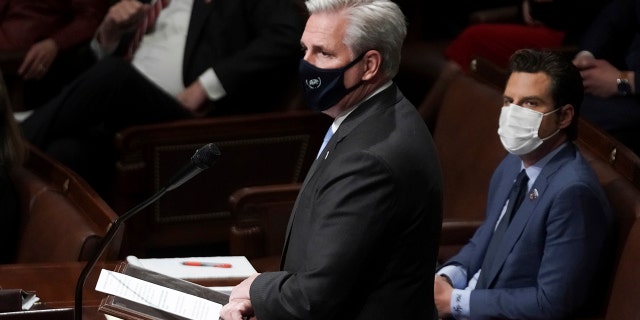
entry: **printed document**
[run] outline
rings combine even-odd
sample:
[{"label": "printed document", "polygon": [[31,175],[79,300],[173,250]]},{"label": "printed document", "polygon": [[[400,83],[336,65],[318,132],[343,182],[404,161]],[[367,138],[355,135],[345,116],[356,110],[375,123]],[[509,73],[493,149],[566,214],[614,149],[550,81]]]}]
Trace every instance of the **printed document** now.
[{"label": "printed document", "polygon": [[108,270],[102,269],[95,289],[99,291],[164,311],[183,317],[194,320],[218,320],[222,305],[215,302],[152,283],[124,274]]}]

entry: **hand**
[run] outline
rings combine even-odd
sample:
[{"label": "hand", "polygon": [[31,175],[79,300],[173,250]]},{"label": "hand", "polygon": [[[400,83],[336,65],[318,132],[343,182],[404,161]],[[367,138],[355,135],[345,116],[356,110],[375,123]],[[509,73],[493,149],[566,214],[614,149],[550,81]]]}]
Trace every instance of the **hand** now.
[{"label": "hand", "polygon": [[220,313],[220,319],[228,320],[256,319],[253,310],[250,299],[250,289],[251,285],[259,273],[255,273],[233,288],[229,299],[229,303],[223,306]]},{"label": "hand", "polygon": [[48,38],[32,45],[27,52],[23,61],[18,70],[18,73],[25,79],[40,79],[44,77],[57,56],[58,52],[58,46],[54,40],[50,38]]},{"label": "hand", "polygon": [[123,34],[134,31],[143,21],[151,8],[151,4],[146,4],[136,0],[122,0],[112,6],[111,6],[98,30],[97,37],[99,43],[104,47],[115,47],[119,42]]},{"label": "hand", "polygon": [[230,301],[237,299],[240,300],[250,300],[250,293],[249,295],[251,285],[255,279],[259,274],[260,273],[255,273],[244,280],[239,284],[234,287],[230,295]]},{"label": "hand", "polygon": [[576,57],[573,62],[580,70],[583,81],[584,89],[585,93],[595,96],[605,98],[613,96],[618,93],[617,86],[617,79],[620,77],[621,71],[616,68],[607,61],[602,59],[597,59],[587,56],[580,57]]},{"label": "hand", "polygon": [[434,299],[436,307],[438,311],[438,317],[443,318],[450,316],[451,312],[450,303],[453,290],[452,286],[449,283],[444,277],[435,274],[434,285]]},{"label": "hand", "polygon": [[200,82],[197,80],[184,90],[178,94],[177,99],[179,103],[195,117],[204,117],[209,111],[206,107],[205,103],[208,98],[207,94]]},{"label": "hand", "polygon": [[244,320],[248,319],[255,320],[257,319],[254,314],[253,308],[252,308],[250,300],[246,300],[236,299],[223,306],[220,312],[219,316],[219,320]]}]

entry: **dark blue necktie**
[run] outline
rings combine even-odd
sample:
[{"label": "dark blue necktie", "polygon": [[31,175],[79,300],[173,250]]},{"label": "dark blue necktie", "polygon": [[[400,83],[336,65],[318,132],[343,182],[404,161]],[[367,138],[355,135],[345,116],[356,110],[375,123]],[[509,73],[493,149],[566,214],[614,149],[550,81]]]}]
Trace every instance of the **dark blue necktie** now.
[{"label": "dark blue necktie", "polygon": [[489,272],[494,268],[495,256],[501,246],[502,240],[514,215],[522,201],[527,190],[528,177],[524,168],[518,175],[509,195],[509,199],[506,210],[495,231],[491,239],[484,258],[479,279],[476,288],[487,288],[489,285],[487,277],[493,272]]}]

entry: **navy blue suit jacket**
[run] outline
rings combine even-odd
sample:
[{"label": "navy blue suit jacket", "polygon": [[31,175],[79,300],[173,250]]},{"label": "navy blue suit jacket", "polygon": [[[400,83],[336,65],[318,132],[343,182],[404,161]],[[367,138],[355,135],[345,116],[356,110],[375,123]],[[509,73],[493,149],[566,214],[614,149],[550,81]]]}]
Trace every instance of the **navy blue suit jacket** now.
[{"label": "navy blue suit jacket", "polygon": [[[489,275],[489,289],[474,289],[470,298],[471,319],[560,319],[572,317],[585,303],[595,276],[601,265],[600,261],[605,243],[610,240],[613,218],[608,202],[593,171],[574,145],[570,143],[550,160],[543,168],[517,211],[505,236],[503,245],[496,255],[497,263],[502,265]],[[480,269],[495,226],[516,177],[521,169],[520,157],[508,154],[493,174],[490,184],[486,214],[486,219],[467,245],[444,265],[456,264],[465,268],[470,279]]]}]

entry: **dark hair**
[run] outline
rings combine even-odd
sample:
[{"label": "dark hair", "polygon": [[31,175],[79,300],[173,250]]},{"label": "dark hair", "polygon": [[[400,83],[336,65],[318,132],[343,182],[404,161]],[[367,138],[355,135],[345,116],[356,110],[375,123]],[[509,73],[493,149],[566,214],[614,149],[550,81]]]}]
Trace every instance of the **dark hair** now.
[{"label": "dark hair", "polygon": [[548,75],[551,80],[551,86],[549,89],[556,108],[569,104],[573,105],[575,112],[574,117],[570,125],[566,128],[566,132],[569,139],[575,140],[577,136],[578,123],[580,114],[580,108],[583,100],[584,90],[582,79],[579,71],[567,56],[557,52],[544,50],[520,49],[515,52],[510,58],[509,63],[509,72],[516,72],[535,73],[542,72]]},{"label": "dark hair", "polygon": [[14,118],[6,86],[0,71],[0,165],[4,166],[5,169],[9,169],[15,166],[22,164],[25,156],[25,149],[22,134]]}]

